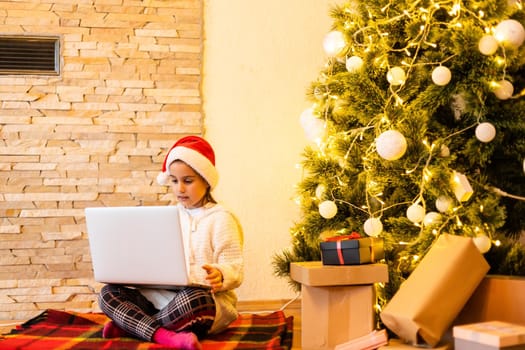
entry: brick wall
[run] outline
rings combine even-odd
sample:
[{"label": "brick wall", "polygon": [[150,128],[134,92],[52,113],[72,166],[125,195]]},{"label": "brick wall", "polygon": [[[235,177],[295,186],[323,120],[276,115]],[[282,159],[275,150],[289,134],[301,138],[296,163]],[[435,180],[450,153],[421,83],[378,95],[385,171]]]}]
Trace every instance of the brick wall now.
[{"label": "brick wall", "polygon": [[23,1],[0,1],[0,34],[60,35],[61,41],[61,76],[26,76],[0,75],[0,319],[26,319],[48,308],[84,311],[97,310],[96,296],[101,286],[93,281],[83,208],[90,206],[136,205],[165,205],[172,198],[166,188],[157,186],[155,180],[167,148],[181,135],[203,133],[201,106],[202,0],[113,0],[49,1],[27,0]]}]

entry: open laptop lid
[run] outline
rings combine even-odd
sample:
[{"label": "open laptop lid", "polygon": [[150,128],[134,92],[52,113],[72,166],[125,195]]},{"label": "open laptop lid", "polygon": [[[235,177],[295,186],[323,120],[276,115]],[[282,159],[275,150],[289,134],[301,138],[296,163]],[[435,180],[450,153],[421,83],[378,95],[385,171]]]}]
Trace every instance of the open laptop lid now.
[{"label": "open laptop lid", "polygon": [[158,288],[174,289],[181,286],[195,285],[189,278],[178,210],[176,206],[138,206],[136,207],[94,207],[85,209],[86,221],[95,280],[99,282]]}]

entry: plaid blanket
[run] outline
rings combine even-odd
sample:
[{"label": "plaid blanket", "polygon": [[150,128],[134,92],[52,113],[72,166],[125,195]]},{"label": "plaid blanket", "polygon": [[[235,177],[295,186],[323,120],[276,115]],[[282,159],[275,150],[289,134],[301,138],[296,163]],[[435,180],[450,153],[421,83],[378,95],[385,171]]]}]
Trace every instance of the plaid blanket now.
[{"label": "plaid blanket", "polygon": [[[16,328],[8,334],[0,337],[0,349],[36,349],[40,350],[51,349],[145,349],[168,349],[163,346],[130,338],[103,339],[101,334],[103,326],[109,319],[102,313],[80,313],[59,311],[50,309]],[[282,311],[277,311],[272,313],[263,315],[253,314],[243,314],[222,333],[209,337],[201,342],[203,350],[256,349],[288,350],[292,347],[293,327],[293,316],[286,317]]]}]

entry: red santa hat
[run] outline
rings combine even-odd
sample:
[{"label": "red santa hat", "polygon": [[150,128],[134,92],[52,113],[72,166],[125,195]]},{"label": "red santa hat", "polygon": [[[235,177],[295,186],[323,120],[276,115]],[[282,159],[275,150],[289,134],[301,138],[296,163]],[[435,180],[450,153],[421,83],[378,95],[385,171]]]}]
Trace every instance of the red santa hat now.
[{"label": "red santa hat", "polygon": [[161,185],[168,185],[170,173],[169,170],[169,166],[176,160],[181,160],[196,171],[200,175],[205,179],[212,189],[215,187],[218,181],[218,173],[215,167],[215,154],[210,144],[202,138],[197,136],[187,136],[178,140],[170,149],[163,163],[162,172],[157,175],[157,182]]}]

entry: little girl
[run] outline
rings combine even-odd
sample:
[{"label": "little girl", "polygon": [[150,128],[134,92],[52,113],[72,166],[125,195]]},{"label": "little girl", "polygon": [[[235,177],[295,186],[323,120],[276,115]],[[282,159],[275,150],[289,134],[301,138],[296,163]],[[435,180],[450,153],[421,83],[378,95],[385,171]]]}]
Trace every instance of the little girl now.
[{"label": "little girl", "polygon": [[[101,310],[112,320],[104,326],[103,333],[104,338],[130,336],[181,349],[201,349],[199,341],[208,334],[219,332],[227,327],[238,315],[236,308],[237,297],[233,290],[241,285],[243,277],[242,230],[238,222],[232,214],[214,200],[211,193],[218,181],[214,151],[207,141],[197,136],[187,136],[177,141],[169,151],[164,161],[163,168],[157,179],[159,184],[166,185],[170,182],[179,210],[190,275],[196,283],[211,285],[211,289],[192,287],[185,287],[175,290],[134,288],[110,284],[104,286],[100,292],[99,303]],[[170,266],[158,266],[160,270]]]}]

